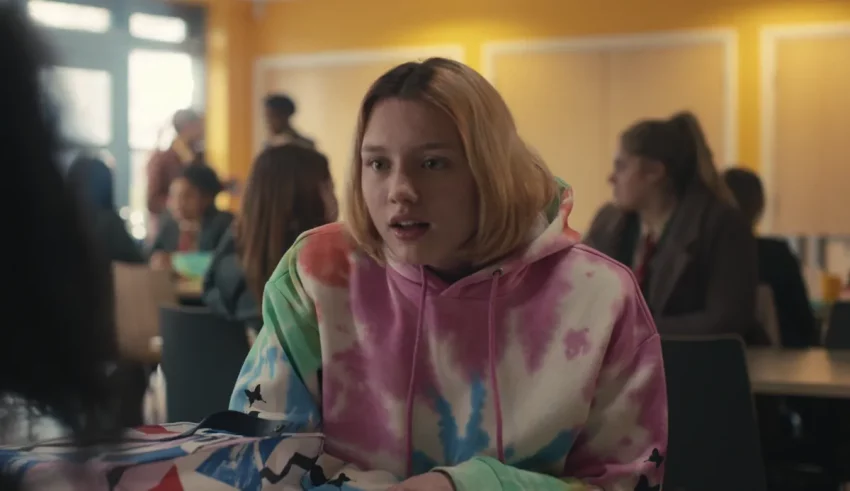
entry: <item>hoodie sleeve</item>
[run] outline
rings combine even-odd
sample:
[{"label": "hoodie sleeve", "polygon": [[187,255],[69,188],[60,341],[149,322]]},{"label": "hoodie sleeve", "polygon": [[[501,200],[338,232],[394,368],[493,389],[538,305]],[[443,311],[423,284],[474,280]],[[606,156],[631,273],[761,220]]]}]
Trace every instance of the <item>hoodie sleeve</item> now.
[{"label": "hoodie sleeve", "polygon": [[449,475],[458,491],[472,491],[477,489],[540,491],[556,490],[569,491],[600,490],[610,491],[657,490],[661,488],[667,444],[667,401],[660,340],[648,310],[635,282],[631,278],[597,379],[593,399],[587,419],[566,460],[562,475],[552,476],[522,470],[502,463],[490,457],[477,457],[456,466],[439,470]]},{"label": "hoodie sleeve", "polygon": [[297,273],[295,247],[286,254],[277,270],[266,285],[263,298],[262,313],[264,325],[253,345],[239,375],[230,403],[230,409],[273,419],[282,419],[294,424],[299,430],[308,431],[317,429],[320,425],[319,394],[319,372],[321,365],[318,325],[313,302],[303,289]]},{"label": "hoodie sleeve", "polygon": [[[286,254],[265,288],[262,309],[263,325],[242,367],[230,400],[230,409],[269,419],[281,420],[289,423],[292,431],[301,432],[319,431],[321,427],[321,353],[316,306],[304,288],[298,273],[297,263],[298,251],[303,244],[303,235]],[[318,463],[329,480],[344,474],[347,479],[345,490],[366,490],[387,489],[398,481],[387,471],[363,471],[328,454],[319,456]],[[329,489],[321,483],[314,483],[309,489]]]}]

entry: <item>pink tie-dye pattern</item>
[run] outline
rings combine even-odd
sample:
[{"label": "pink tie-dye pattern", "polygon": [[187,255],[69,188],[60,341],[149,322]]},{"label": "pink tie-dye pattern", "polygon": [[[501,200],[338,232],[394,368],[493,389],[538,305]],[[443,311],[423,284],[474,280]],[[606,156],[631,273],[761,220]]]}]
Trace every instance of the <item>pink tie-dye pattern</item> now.
[{"label": "pink tie-dye pattern", "polygon": [[345,389],[344,385],[338,376],[329,371],[329,372],[322,377],[323,384],[322,397],[322,408],[323,412],[334,413],[337,409],[337,404],[341,399],[342,394]]},{"label": "pink tie-dye pattern", "polygon": [[337,440],[373,453],[381,451],[401,452],[403,448],[403,440],[391,430],[391,426],[387,424],[390,414],[387,407],[382,403],[383,399],[381,388],[376,386],[372,380],[373,372],[362,350],[352,349],[334,356],[333,361],[344,367],[347,372],[347,383],[343,386],[334,383],[329,389],[328,399],[336,401],[343,401],[344,406],[325,418],[324,429],[328,437],[328,445],[334,445]]},{"label": "pink tie-dye pattern", "polygon": [[[651,317],[642,301],[634,278],[622,267],[619,277],[624,293],[630,290],[637,293],[630,295],[624,295],[611,305],[611,313],[616,321],[602,364],[600,378],[607,380],[621,380],[626,374],[635,373],[646,363],[656,363],[656,370],[662,370],[660,348],[657,334],[648,322]],[[666,396],[658,397],[666,391],[663,377],[655,377],[651,382],[642,384],[638,389],[622,396],[641,408],[638,418],[640,426],[649,432],[646,442],[641,443],[666,447],[667,424]],[[570,475],[587,476],[587,483],[598,484],[603,481],[591,476],[605,475],[607,465],[589,446],[589,434],[581,433],[575,443],[574,450],[565,463],[565,472]],[[643,474],[651,475],[656,483],[663,474],[653,471],[650,465],[645,465]],[[627,434],[619,441],[621,448],[629,447],[635,443]],[[611,260],[592,250],[593,256],[589,262],[603,262]],[[595,408],[596,402],[591,399],[591,410]],[[655,350],[656,352],[647,352],[643,350]],[[622,400],[615,404],[625,404]],[[597,378],[594,390],[599,382]],[[612,366],[616,373],[611,372]],[[644,402],[652,401],[651,405]]]},{"label": "pink tie-dye pattern", "polygon": [[[562,300],[572,292],[573,286],[565,275],[561,275],[565,277],[552,277],[546,287],[542,288],[543,294],[537,297],[535,302],[528,303],[518,310],[519,323],[515,334],[523,348],[527,370],[531,373],[535,373],[541,368],[544,355],[550,348],[559,319]],[[551,257],[533,266],[533,268],[543,270],[553,267]]]},{"label": "pink tie-dye pattern", "polygon": [[589,339],[589,328],[585,328],[581,329],[569,329],[564,337],[565,355],[568,360],[573,360],[579,356],[584,355],[590,352],[591,346]]},{"label": "pink tie-dye pattern", "polygon": [[[397,286],[388,281],[378,283],[374,281],[375,275],[386,278],[386,271],[370,258],[358,261],[360,268],[353,281],[368,281],[372,287],[353,293],[351,301],[352,313],[355,323],[364,326],[361,339],[346,352],[337,355],[341,361],[350,360],[368,360],[368,373],[363,375],[369,377],[370,383],[379,385],[382,393],[388,394],[399,400],[404,400],[408,387],[413,349],[411,332],[415,327],[418,313],[416,309],[423,308],[404,296]],[[434,387],[433,367],[425,366],[417,369],[417,387],[420,393],[428,386]],[[427,342],[420,350],[419,360],[429,360]],[[398,308],[403,304],[408,308]],[[427,331],[427,321],[423,331]]]},{"label": "pink tie-dye pattern", "polygon": [[[469,381],[482,377],[489,372],[488,366],[489,352],[486,340],[488,336],[487,323],[481,321],[488,318],[488,302],[484,300],[476,300],[449,298],[434,298],[434,309],[426,308],[426,327],[432,330],[435,340],[449,349],[449,366],[457,370],[459,376]],[[503,319],[504,309],[497,301],[494,305],[496,321],[494,327],[496,343],[495,361],[497,364],[503,355],[507,335]]]}]

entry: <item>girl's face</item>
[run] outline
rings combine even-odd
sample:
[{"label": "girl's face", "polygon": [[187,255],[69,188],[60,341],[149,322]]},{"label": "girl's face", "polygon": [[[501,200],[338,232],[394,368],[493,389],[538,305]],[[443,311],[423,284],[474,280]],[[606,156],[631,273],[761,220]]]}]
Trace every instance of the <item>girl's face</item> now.
[{"label": "girl's face", "polygon": [[661,163],[646,160],[627,152],[621,148],[615,158],[614,169],[608,180],[612,186],[614,201],[618,207],[626,211],[636,211],[641,209],[651,196],[661,188],[665,173]]},{"label": "girl's face", "polygon": [[168,204],[169,210],[173,217],[178,221],[195,221],[200,219],[207,207],[211,204],[211,200],[200,191],[197,187],[193,185],[186,179],[182,177],[179,177],[172,182],[169,191]]},{"label": "girl's face", "polygon": [[374,107],[366,128],[361,149],[361,188],[370,217],[392,257],[408,264],[429,266],[439,271],[450,272],[466,267],[458,252],[477,230],[478,205],[477,186],[468,163],[460,135],[452,119],[441,110],[424,102],[394,98],[381,101]]}]

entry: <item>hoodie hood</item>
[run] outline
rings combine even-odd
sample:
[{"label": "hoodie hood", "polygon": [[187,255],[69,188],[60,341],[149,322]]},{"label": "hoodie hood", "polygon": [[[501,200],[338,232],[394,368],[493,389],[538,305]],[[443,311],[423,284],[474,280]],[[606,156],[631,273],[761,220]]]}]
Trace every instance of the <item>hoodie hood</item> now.
[{"label": "hoodie hood", "polygon": [[[470,293],[466,288],[481,283],[490,281],[495,273],[506,277],[515,272],[519,272],[531,264],[571,247],[580,241],[580,234],[570,227],[568,219],[573,207],[573,192],[571,187],[559,178],[555,178],[558,191],[557,195],[538,216],[534,224],[529,231],[529,241],[525,247],[503,259],[489,265],[451,285],[446,284],[432,275],[433,281],[427,281],[440,290],[445,289],[449,293],[465,290]],[[388,266],[402,277],[418,284],[422,281],[424,274],[420,266],[411,265],[388,259]]]}]

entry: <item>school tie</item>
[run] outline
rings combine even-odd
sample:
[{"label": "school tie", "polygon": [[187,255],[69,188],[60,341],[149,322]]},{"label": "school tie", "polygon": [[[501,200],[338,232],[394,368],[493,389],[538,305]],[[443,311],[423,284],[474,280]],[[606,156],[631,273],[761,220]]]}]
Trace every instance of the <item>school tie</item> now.
[{"label": "school tie", "polygon": [[635,276],[639,285],[644,286],[644,282],[648,275],[648,271],[650,263],[656,251],[657,243],[650,234],[647,234],[644,239],[643,244],[643,249],[641,257],[637,267],[635,270]]}]

